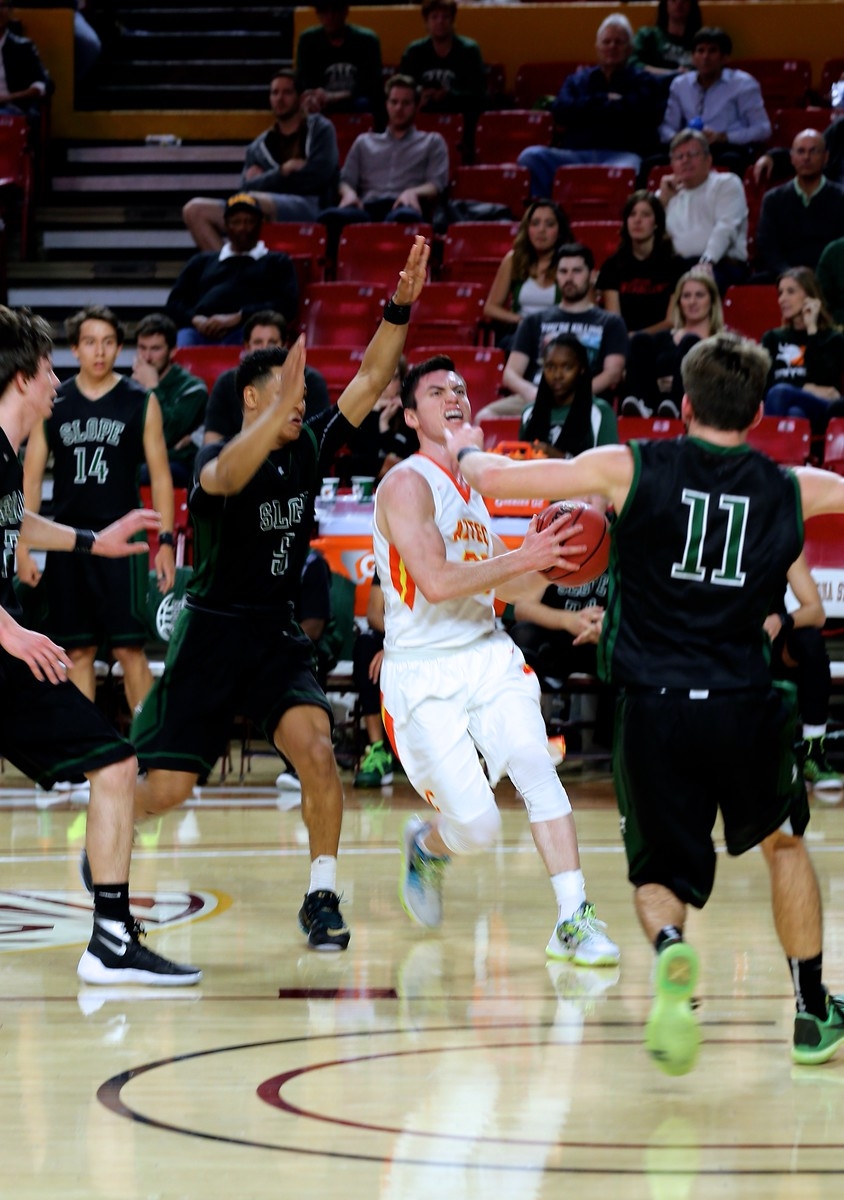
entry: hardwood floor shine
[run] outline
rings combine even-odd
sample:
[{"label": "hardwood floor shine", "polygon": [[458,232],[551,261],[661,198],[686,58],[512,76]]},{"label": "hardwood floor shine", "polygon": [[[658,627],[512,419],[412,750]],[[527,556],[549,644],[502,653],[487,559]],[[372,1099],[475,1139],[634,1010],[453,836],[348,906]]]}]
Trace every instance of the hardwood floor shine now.
[{"label": "hardwood floor shine", "polygon": [[[275,763],[257,762],[243,785],[205,789],[188,806],[139,832],[133,865],[132,902],[154,949],[204,968],[196,989],[98,988],[78,984],[74,971],[90,929],[90,901],[79,885],[76,860],[84,838],[84,797],[46,797],[7,769],[0,779],[0,1138],[0,1195],[11,1200],[259,1200],[284,1196],[310,1200],[548,1200],[685,1200],[735,1197],[813,1200],[835,1194],[844,1175],[844,1055],[820,1068],[792,1068],[789,1055],[793,1005],[787,968],[773,933],[765,868],[758,851],[734,861],[720,854],[715,897],[704,914],[692,914],[687,933],[702,958],[699,992],[703,1046],[695,1072],[675,1080],[659,1073],[642,1049],[653,957],[633,917],[609,776],[567,771],[589,894],[622,950],[621,969],[583,970],[544,958],[556,911],[522,808],[509,783],[498,788],[505,826],[495,851],[448,866],[443,928],[432,933],[410,924],[397,896],[400,829],[419,804],[403,781],[380,792],[348,792],[339,881],[353,941],[343,955],[309,952],[295,920],[308,875],[307,844],[299,810],[272,788]],[[809,835],[826,908],[826,978],[844,991],[844,807],[816,805]]]}]

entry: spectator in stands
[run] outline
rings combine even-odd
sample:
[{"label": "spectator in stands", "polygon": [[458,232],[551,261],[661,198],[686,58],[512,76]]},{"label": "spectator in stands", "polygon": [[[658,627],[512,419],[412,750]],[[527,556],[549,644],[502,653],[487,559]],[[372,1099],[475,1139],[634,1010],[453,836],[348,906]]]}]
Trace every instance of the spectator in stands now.
[{"label": "spectator in stands", "polygon": [[474,40],[455,34],[454,27],[457,10],[456,0],[424,0],[420,10],[428,31],[428,36],[410,43],[403,52],[399,72],[414,79],[421,90],[420,110],[424,112],[461,112],[470,119],[476,119],[483,106],[486,89],[485,70],[480,48]]},{"label": "spectator in stands", "polygon": [[729,35],[720,28],[703,27],[695,34],[693,48],[694,72],[678,75],[671,83],[665,114],[659,131],[661,140],[668,144],[682,129],[701,129],[716,162],[742,175],[752,160],[757,147],[767,141],[771,133],[771,127],[758,82],[746,72],[725,66],[733,48]]},{"label": "spectator in stands", "polygon": [[658,147],[657,128],[665,104],[656,79],[629,63],[632,47],[632,27],[624,15],[611,14],[599,25],[596,46],[598,66],[580,68],[566,79],[552,107],[554,118],[564,129],[562,150],[546,146],[530,146],[519,155],[518,162],[531,171],[531,195],[551,196],[554,172],[562,165],[601,164],[639,169],[642,157]]},{"label": "spectator in stands", "polygon": [[[802,721],[802,735],[797,755],[806,781],[823,800],[829,791],[839,793],[844,783],[840,774],[834,770],[827,759],[825,743],[830,695],[830,664],[821,630],[825,622],[825,612],[817,586],[809,570],[805,554],[801,554],[788,572],[787,581],[799,605],[791,613],[787,610],[784,595],[778,611],[771,613],[763,624],[771,642],[771,667],[774,678],[796,681],[798,710]],[[836,794],[831,801],[836,802],[840,798]]]},{"label": "spectator in stands", "polygon": [[386,220],[407,223],[428,219],[438,198],[443,194],[448,183],[448,148],[440,133],[419,131],[415,124],[419,101],[418,90],[412,78],[396,74],[386,83],[387,129],[383,132],[367,132],[358,136],[352,144],[341,172],[339,207],[327,209],[319,216],[329,230],[329,255],[335,250],[341,229],[348,223]]},{"label": "spectator in stands", "polygon": [[[335,130],[329,119],[319,113],[307,113],[303,110],[293,71],[281,70],[274,75],[270,85],[270,107],[275,119],[273,126],[260,135],[247,147],[240,185],[255,197],[265,218],[272,221],[310,221],[315,219],[320,209],[335,202],[339,171],[339,160]],[[223,202],[200,197],[189,200],[182,211],[185,224],[199,249],[205,251],[220,250],[225,232]]]},{"label": "spectator in stands", "polygon": [[687,269],[700,268],[714,275],[722,294],[729,285],[746,281],[748,273],[747,247],[748,207],[742,182],[732,173],[714,170],[709,143],[703,132],[685,128],[673,137],[669,148],[672,171],[661,178],[658,196],[666,211],[666,228],[674,247]]},{"label": "spectator in stands", "polygon": [[[229,440],[241,431],[243,416],[242,405],[236,390],[237,366],[221,373],[212,388],[205,415],[204,444]],[[282,314],[269,310],[263,310],[253,314],[243,325],[243,350],[241,358],[252,351],[274,347],[283,347],[287,340],[287,325]],[[306,417],[330,407],[328,388],[322,374],[313,368],[305,366],[306,402]]]},{"label": "spectator in stands", "polygon": [[[794,165],[789,148],[776,147],[768,150],[757,159],[753,166],[753,178],[757,184],[770,180],[775,182],[790,179]],[[840,117],[831,122],[823,132],[823,136],[828,157],[823,172],[827,179],[844,185],[844,117]]]},{"label": "spectator in stands", "polygon": [[557,305],[525,318],[518,327],[503,375],[503,383],[513,394],[487,406],[475,416],[475,423],[489,416],[519,415],[527,405],[535,402],[542,373],[542,353],[547,342],[563,333],[573,333],[585,347],[589,357],[593,395],[608,396],[617,388],[623,378],[628,339],[623,319],[596,306],[592,298],[594,256],[589,248],[578,243],[572,243],[561,247],[557,264],[557,282],[561,297]]},{"label": "spectator in stands", "polygon": [[601,397],[593,397],[589,356],[586,348],[573,333],[563,333],[549,341],[542,350],[542,373],[534,403],[523,411],[519,440],[531,442],[548,456],[570,458],[593,446],[619,443],[615,412]]},{"label": "spectator in stands", "polygon": [[797,134],[792,144],[790,155],[795,174],[793,180],[767,192],[763,199],[756,237],[756,263],[760,282],[772,280],[790,267],[803,266],[814,269],[827,243],[844,236],[844,187],[825,178],[824,171],[828,157],[823,135],[815,129],[807,128]]},{"label": "spectator in stands", "polygon": [[836,329],[813,272],[809,268],[797,267],[785,271],[778,280],[778,300],[783,320],[782,326],[763,334],[762,344],[772,358],[764,404],[765,414],[773,416],[799,416],[809,418],[814,434],[823,434],[830,416],[844,412],[840,389],[844,373],[844,335]]},{"label": "spectator in stands", "polygon": [[301,95],[301,109],[307,113],[321,113],[371,111],[380,122],[383,112],[382,65],[380,42],[377,33],[367,28],[348,24],[349,4],[344,0],[317,0],[314,6],[319,24],[303,30],[298,40],[295,63],[297,87]]},{"label": "spectator in stands", "polygon": [[676,255],[671,240],[667,235],[665,210],[656,195],[646,190],[639,190],[631,194],[623,209],[619,250],[605,261],[598,274],[597,289],[602,295],[602,303],[606,311],[620,314],[629,332],[640,331],[653,333],[669,327],[668,309],[675,286],[685,267]]},{"label": "spectator in stands", "polygon": [[167,313],[178,326],[177,344],[181,346],[215,344],[234,345],[241,343],[243,322],[251,313],[270,308],[278,310],[288,321],[296,315],[298,300],[298,282],[293,262],[286,253],[269,250],[260,238],[262,215],[257,199],[250,194],[240,192],[229,198],[225,205],[224,224],[227,238],[221,250],[198,253],[191,258],[180,273],[167,301]]},{"label": "spectator in stands", "polygon": [[[118,374],[114,368],[124,338],[122,326],[108,307],[90,305],[66,321],[68,341],[80,367],[78,374],[60,385],[51,417],[31,429],[24,464],[24,494],[26,507],[34,513],[41,509],[43,481],[49,454],[53,455],[53,506],[56,519],[82,529],[101,530],[118,516],[139,505],[137,471],[145,461],[151,478],[152,506],[161,513],[162,523],[154,566],[160,592],[165,595],[175,582],[174,499],[159,403],[135,382]],[[139,615],[137,596],[147,597],[149,561],[143,556],[114,560],[50,553],[47,557],[44,579],[48,608],[47,633],[68,650],[73,665],[67,676],[92,701],[96,690],[94,666],[97,649],[105,644],[123,668],[127,701],[132,711],[143,701],[153,682],[144,649],[148,634],[142,610]],[[26,548],[18,544],[18,569],[21,580],[34,587],[39,574]]]},{"label": "spectator in stands", "polygon": [[503,258],[489,291],[484,308],[484,317],[497,325],[497,345],[509,350],[515,329],[523,318],[558,303],[560,296],[556,281],[557,254],[561,246],[573,241],[568,220],[562,209],[551,200],[535,199],[529,205],[521,222],[511,250]]},{"label": "spectator in stands", "polygon": [[359,694],[361,710],[368,743],[354,779],[354,788],[371,788],[390,785],[397,762],[394,756],[383,725],[379,682],[383,654],[384,632],[384,596],[377,570],[372,579],[366,614],[367,628],[360,631],[355,640],[353,655],[353,678]]},{"label": "spectator in stands", "polygon": [[40,124],[42,106],[45,98],[54,90],[54,84],[42,63],[36,45],[30,40],[9,31],[13,5],[5,0],[0,0],[0,113],[28,116],[33,136],[37,136]]},{"label": "spectator in stands", "polygon": [[[189,484],[198,443],[193,436],[201,429],[209,394],[204,382],[191,374],[171,357],[176,344],[176,326],[165,314],[151,314],[141,319],[136,328],[136,353],[131,377],[149,394],[154,393],[161,408],[164,435],[174,486],[185,487]],[[143,484],[150,483],[148,470],[144,464],[139,481]]]},{"label": "spectator in stands", "polygon": [[691,67],[694,44],[694,36],[701,27],[702,21],[698,0],[658,0],[656,25],[639,28],[635,35],[631,64],[642,68],[655,76],[672,76]]},{"label": "spectator in stands", "polygon": [[725,328],[719,292],[711,275],[697,269],[683,275],[677,283],[669,309],[671,329],[653,333],[640,332],[631,339],[627,360],[626,385],[629,393],[621,405],[621,416],[657,416],[678,419],[684,389],[681,373],[681,364],[688,351],[700,340],[715,335]]},{"label": "spectator in stands", "polygon": [[816,280],[836,325],[844,325],[844,236],[831,243],[823,250],[817,265]]}]

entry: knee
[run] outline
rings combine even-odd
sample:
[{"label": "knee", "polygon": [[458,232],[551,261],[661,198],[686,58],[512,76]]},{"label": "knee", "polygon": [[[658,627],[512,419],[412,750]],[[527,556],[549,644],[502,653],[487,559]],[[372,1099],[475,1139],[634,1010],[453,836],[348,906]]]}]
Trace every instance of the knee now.
[{"label": "knee", "polygon": [[478,853],[486,849],[494,843],[500,833],[501,825],[500,813],[493,803],[481,813],[469,821],[459,822],[451,818],[443,818],[439,825],[439,833],[449,850],[456,855],[464,855]]},{"label": "knee", "polygon": [[777,856],[788,853],[800,853],[805,852],[805,846],[803,838],[780,828],[761,841],[760,847],[765,858],[769,865],[773,863]]},{"label": "knee", "polygon": [[142,781],[139,789],[145,816],[155,816],[181,805],[190,796],[197,779],[196,775],[183,772],[155,769],[150,771]]},{"label": "knee", "polygon": [[136,756],[132,754],[124,759],[98,769],[87,774],[92,786],[92,796],[99,793],[112,799],[121,795],[132,795],[136,784],[138,765]]}]

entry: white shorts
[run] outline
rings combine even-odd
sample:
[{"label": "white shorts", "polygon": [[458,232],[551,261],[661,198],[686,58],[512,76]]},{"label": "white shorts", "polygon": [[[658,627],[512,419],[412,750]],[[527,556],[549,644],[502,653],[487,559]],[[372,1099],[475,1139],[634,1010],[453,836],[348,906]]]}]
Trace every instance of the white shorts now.
[{"label": "white shorts", "polygon": [[[548,759],[546,732],[539,702],[540,690],[536,676],[526,665],[523,655],[507,635],[499,631],[466,650],[424,659],[400,660],[384,659],[380,676],[385,726],[403,767],[414,788],[437,810],[462,824],[483,814],[493,802],[491,788],[506,771],[512,752],[527,748]],[[485,777],[476,752],[482,753],[491,783]]]}]

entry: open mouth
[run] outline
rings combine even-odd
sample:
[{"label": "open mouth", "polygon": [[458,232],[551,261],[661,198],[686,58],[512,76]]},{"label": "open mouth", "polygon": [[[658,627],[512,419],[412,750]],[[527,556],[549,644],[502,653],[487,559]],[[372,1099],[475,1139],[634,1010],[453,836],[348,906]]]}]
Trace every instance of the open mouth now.
[{"label": "open mouth", "polygon": [[464,424],[464,414],[462,409],[458,407],[446,409],[444,416],[444,420],[448,423]]}]

